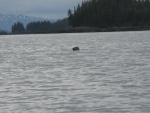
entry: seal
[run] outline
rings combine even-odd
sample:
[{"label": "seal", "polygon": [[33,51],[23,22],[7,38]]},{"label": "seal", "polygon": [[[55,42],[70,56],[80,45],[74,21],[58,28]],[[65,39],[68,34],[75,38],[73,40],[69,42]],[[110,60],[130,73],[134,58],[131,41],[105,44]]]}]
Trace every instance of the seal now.
[{"label": "seal", "polygon": [[73,51],[77,51],[80,50],[79,47],[73,47],[72,49]]}]

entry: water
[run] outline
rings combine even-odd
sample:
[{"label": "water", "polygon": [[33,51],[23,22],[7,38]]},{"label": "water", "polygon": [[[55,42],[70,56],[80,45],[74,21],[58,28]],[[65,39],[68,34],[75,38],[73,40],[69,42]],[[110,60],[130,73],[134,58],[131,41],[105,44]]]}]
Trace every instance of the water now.
[{"label": "water", "polygon": [[[150,111],[150,31],[141,31],[139,32],[117,32],[95,33],[65,34],[18,35],[4,36],[0,36],[0,113],[149,113]],[[80,51],[72,51],[71,47],[78,46],[80,47]]]}]

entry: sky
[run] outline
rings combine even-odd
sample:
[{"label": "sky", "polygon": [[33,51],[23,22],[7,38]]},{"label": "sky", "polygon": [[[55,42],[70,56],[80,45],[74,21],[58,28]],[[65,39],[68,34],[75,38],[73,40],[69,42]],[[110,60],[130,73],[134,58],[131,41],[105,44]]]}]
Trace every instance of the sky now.
[{"label": "sky", "polygon": [[0,13],[5,14],[21,14],[29,16],[38,17],[40,17],[48,19],[61,19],[68,16],[67,15],[68,9],[74,9],[74,6],[77,6],[80,2],[81,4],[82,0],[0,0]]}]

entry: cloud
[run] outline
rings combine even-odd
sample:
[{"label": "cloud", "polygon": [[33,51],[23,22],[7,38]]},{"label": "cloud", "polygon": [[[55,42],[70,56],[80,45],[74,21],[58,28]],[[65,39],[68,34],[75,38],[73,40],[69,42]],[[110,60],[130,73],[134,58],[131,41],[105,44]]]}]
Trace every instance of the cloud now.
[{"label": "cloud", "polygon": [[10,13],[17,14],[24,14],[32,16],[32,15],[35,16],[43,17],[48,18],[61,18],[66,16],[67,14],[68,9],[73,9],[73,7],[77,5],[77,4],[82,2],[82,0],[0,0],[0,13],[7,13],[12,14]]}]

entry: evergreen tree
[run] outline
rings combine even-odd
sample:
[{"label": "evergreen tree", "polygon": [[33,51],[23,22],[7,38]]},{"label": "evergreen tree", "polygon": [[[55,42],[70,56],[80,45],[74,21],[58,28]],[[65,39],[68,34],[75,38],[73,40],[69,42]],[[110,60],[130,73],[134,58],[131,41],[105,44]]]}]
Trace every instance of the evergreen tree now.
[{"label": "evergreen tree", "polygon": [[26,27],[26,31],[29,33],[47,33],[55,31],[64,29],[68,27],[68,20],[66,19],[61,19],[63,20],[59,20],[53,23],[49,21],[42,21],[32,22],[28,23]]},{"label": "evergreen tree", "polygon": [[150,24],[150,0],[85,0],[82,4],[77,6],[78,7],[74,7],[74,12],[70,12],[72,11],[69,9],[68,14],[68,20],[70,25],[74,27],[82,26],[99,27],[109,27],[118,26],[116,27],[125,26],[149,26]]},{"label": "evergreen tree", "polygon": [[16,23],[12,26],[12,33],[24,33],[25,31],[24,25],[22,23],[18,22]]}]

